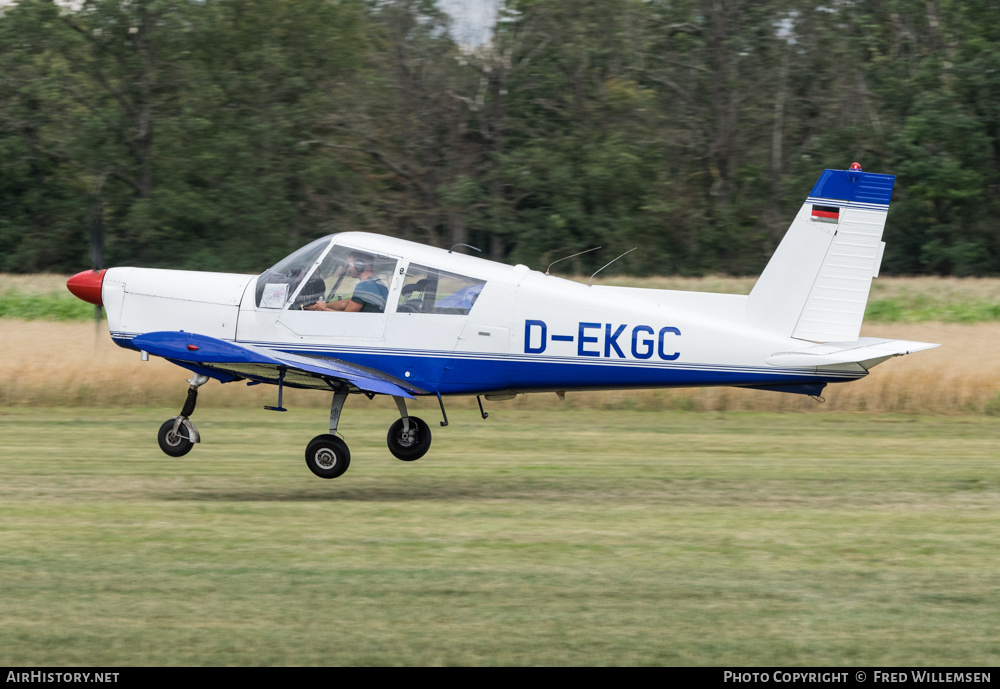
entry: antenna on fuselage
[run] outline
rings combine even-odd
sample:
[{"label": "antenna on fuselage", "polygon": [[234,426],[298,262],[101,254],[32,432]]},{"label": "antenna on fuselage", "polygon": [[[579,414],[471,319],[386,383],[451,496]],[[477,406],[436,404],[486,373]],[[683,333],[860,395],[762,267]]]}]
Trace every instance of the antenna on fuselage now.
[{"label": "antenna on fuselage", "polygon": [[449,250],[448,253],[452,253],[456,247],[466,247],[474,250],[477,252],[482,253],[482,250],[474,246],[468,244],[462,243],[453,245]]},{"label": "antenna on fuselage", "polygon": [[591,286],[592,281],[594,277],[600,272],[609,266],[616,261],[628,254],[637,249],[639,247],[633,247],[633,248],[625,252],[601,268],[593,274],[588,282],[588,287]]},{"label": "antenna on fuselage", "polygon": [[549,269],[556,263],[590,252],[603,248],[599,246],[579,252],[563,258],[554,261],[546,268],[545,275],[550,275]]}]

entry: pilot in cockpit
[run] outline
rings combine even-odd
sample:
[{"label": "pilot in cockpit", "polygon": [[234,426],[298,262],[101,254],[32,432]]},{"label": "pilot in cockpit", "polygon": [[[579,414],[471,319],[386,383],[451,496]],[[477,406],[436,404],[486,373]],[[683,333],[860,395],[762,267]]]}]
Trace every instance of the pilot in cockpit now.
[{"label": "pilot in cockpit", "polygon": [[352,252],[348,259],[346,267],[346,275],[358,280],[351,297],[330,302],[321,299],[314,304],[301,307],[306,310],[381,313],[385,311],[388,294],[388,288],[378,275],[374,274],[374,257],[360,252]]}]

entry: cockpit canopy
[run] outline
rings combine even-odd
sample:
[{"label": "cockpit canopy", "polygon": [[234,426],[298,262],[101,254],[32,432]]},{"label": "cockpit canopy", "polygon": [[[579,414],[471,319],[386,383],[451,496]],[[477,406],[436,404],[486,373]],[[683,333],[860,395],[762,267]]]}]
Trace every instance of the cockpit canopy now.
[{"label": "cockpit canopy", "polygon": [[[431,266],[410,263],[404,258],[384,255],[340,244],[336,240],[338,235],[330,235],[306,245],[273,266],[259,277],[256,288],[256,303],[259,308],[276,309],[301,309],[322,300],[328,302],[352,298],[359,283],[358,275],[371,269],[373,278],[389,289],[389,303],[366,304],[365,311],[409,313],[468,314],[485,284],[484,280],[456,274]],[[392,293],[393,279],[399,267],[404,267],[402,284],[397,294]]]}]

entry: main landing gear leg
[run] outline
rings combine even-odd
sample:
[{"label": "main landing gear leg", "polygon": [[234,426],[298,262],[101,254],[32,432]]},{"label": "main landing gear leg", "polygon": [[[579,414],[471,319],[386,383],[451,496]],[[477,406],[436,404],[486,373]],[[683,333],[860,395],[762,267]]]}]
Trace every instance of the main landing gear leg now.
[{"label": "main landing gear leg", "polygon": [[387,442],[390,452],[397,458],[403,461],[414,461],[425,455],[431,444],[431,435],[429,425],[421,419],[409,416],[406,409],[405,399],[401,397],[393,396],[401,417],[390,427],[387,437]]},{"label": "main landing gear leg", "polygon": [[308,444],[305,453],[305,459],[308,467],[317,476],[327,479],[337,478],[347,471],[350,465],[350,452],[345,442],[335,434],[339,425],[340,415],[348,394],[344,392],[336,392],[331,403],[329,434],[318,435]]},{"label": "main landing gear leg", "polygon": [[211,380],[207,375],[196,374],[187,381],[190,385],[185,403],[179,415],[164,422],[161,426],[158,433],[158,444],[163,452],[172,457],[179,457],[187,454],[193,447],[193,443],[200,443],[200,435],[196,428],[189,418],[193,413],[196,405],[199,387]]}]

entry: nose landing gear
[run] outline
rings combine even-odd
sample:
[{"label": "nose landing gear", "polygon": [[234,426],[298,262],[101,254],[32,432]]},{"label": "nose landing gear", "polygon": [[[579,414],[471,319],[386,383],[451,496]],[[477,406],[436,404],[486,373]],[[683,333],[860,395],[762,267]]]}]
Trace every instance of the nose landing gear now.
[{"label": "nose landing gear", "polygon": [[158,443],[161,450],[170,457],[180,457],[186,455],[193,447],[194,443],[200,443],[200,434],[189,418],[193,413],[197,402],[198,388],[210,380],[208,376],[197,374],[187,381],[190,385],[186,401],[179,415],[164,422],[158,432]]}]

